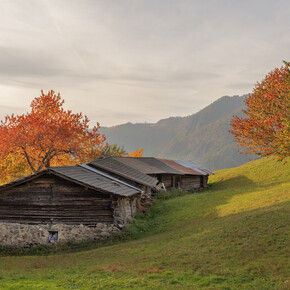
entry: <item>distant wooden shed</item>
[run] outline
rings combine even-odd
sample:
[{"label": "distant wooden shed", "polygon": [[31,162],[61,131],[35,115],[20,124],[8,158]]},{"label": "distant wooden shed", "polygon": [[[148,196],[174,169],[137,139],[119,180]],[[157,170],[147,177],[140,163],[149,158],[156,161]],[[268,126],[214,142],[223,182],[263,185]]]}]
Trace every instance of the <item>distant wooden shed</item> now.
[{"label": "distant wooden shed", "polygon": [[[116,167],[121,165],[127,168],[128,176],[129,176],[137,172],[155,179],[159,184],[158,189],[162,185],[163,189],[168,190],[176,188],[179,188],[187,191],[196,190],[207,187],[208,176],[213,173],[207,170],[201,166],[190,161],[183,161],[163,159],[152,157],[140,157],[136,158],[132,157],[101,157],[96,159],[90,164],[93,166],[99,167],[104,169],[104,164],[109,172],[115,169]],[[119,170],[117,174],[121,174]]]},{"label": "distant wooden shed", "polygon": [[192,162],[186,161],[179,161],[164,159],[158,159],[161,161],[170,166],[183,173],[183,174],[177,177],[176,180],[177,187],[183,190],[188,191],[196,190],[207,187],[208,178],[209,174],[213,174],[213,173],[209,171],[203,170],[199,166]]},{"label": "distant wooden shed", "polygon": [[137,158],[131,157],[108,157],[115,159],[121,163],[141,172],[145,174],[154,178],[158,181],[159,185],[162,184],[167,189],[176,188],[177,184],[175,182],[176,177],[183,175],[183,173],[169,166],[156,158],[152,157],[141,157]]},{"label": "distant wooden shed", "polygon": [[146,192],[151,192],[155,190],[155,186],[157,185],[158,181],[157,179],[150,176],[146,174],[142,171],[138,170],[138,168],[130,166],[130,165],[125,163],[123,158],[119,157],[111,156],[105,156],[97,158],[88,164],[90,166],[103,171],[109,174],[130,184],[143,189]]},{"label": "distant wooden shed", "polygon": [[115,157],[101,157],[97,158],[88,164],[89,166],[106,173],[119,179],[127,183],[139,188],[143,190],[140,200],[140,211],[144,212],[149,210],[152,202],[152,194],[157,191],[156,187],[158,180],[142,172],[137,169],[130,166],[122,162],[121,163],[122,159]]}]

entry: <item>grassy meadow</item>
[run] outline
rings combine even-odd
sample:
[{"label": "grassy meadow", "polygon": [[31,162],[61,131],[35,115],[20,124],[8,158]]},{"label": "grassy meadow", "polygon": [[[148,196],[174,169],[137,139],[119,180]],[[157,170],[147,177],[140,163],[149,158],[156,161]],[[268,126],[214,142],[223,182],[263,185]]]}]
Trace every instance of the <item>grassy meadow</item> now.
[{"label": "grassy meadow", "polygon": [[290,181],[290,164],[275,161],[270,158],[250,162],[240,167],[218,171],[215,176],[211,176],[208,190],[190,194],[178,191],[160,194],[150,213],[144,216],[140,216],[127,228],[127,238],[92,246],[83,247],[76,250],[59,251],[53,254],[8,255],[3,252],[0,256],[0,289],[290,289],[289,259]]}]

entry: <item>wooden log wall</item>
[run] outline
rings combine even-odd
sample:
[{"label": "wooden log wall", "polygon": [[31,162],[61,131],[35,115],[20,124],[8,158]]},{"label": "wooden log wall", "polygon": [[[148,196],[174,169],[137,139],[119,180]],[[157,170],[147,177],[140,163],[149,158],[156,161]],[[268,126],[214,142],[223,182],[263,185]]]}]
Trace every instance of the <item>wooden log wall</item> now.
[{"label": "wooden log wall", "polygon": [[181,175],[165,174],[161,174],[159,175],[150,175],[150,176],[158,178],[165,186],[167,190],[169,190],[175,188],[180,188],[183,190],[187,191],[196,190],[202,188],[207,187],[208,176],[190,175]]},{"label": "wooden log wall", "polygon": [[202,187],[205,188],[208,186],[208,176],[203,176],[202,181]]},{"label": "wooden log wall", "polygon": [[113,211],[111,207],[112,201],[109,195],[102,194],[95,191],[75,184],[57,177],[47,176],[43,176],[23,184],[12,187],[0,192],[0,222],[10,222],[36,224],[47,223],[82,224],[86,225],[95,224],[99,222],[106,223],[113,223]]},{"label": "wooden log wall", "polygon": [[202,180],[203,176],[182,176],[181,178],[181,182],[180,186],[182,190],[188,191],[200,189],[202,186]]},{"label": "wooden log wall", "polygon": [[176,187],[175,186],[173,183],[174,182],[173,179],[173,175],[162,175],[161,180],[161,182],[166,186],[164,187],[168,190]]}]

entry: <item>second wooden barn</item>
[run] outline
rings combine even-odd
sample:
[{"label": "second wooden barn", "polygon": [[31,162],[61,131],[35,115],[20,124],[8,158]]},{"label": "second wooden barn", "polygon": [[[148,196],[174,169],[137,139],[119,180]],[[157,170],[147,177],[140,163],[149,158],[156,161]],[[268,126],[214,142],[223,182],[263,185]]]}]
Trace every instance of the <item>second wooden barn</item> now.
[{"label": "second wooden barn", "polygon": [[[114,171],[120,175],[125,168],[126,168],[127,177],[142,173],[150,176],[159,181],[158,187],[167,190],[178,188],[188,191],[196,190],[207,187],[208,176],[214,173],[191,161],[183,161],[163,159],[152,157],[141,157],[137,158],[131,157],[101,157],[96,159],[89,165],[108,170],[108,172],[114,172]],[[122,170],[115,171],[117,167],[121,168]]]},{"label": "second wooden barn", "polygon": [[190,161],[173,160],[165,159],[158,159],[161,161],[179,171],[183,173],[183,174],[177,177],[177,187],[183,190],[188,191],[196,190],[207,187],[208,177],[210,174],[214,174],[214,173],[210,171],[205,169],[199,165],[196,164]]}]

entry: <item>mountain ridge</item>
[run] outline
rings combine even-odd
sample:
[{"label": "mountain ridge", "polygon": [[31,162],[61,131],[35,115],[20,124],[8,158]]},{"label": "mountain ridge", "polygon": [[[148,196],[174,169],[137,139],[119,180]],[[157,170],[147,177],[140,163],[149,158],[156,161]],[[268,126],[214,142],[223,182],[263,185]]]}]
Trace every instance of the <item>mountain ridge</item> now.
[{"label": "mountain ridge", "polygon": [[185,117],[171,117],[162,119],[155,123],[128,123],[110,127],[102,127],[101,130],[106,136],[109,143],[114,143],[124,146],[127,151],[133,151],[139,148],[144,148],[144,156],[153,156],[172,159],[188,159],[202,164],[210,169],[214,170],[238,166],[255,158],[254,156],[240,155],[233,137],[229,132],[231,119],[233,115],[243,116],[242,110],[245,108],[244,101],[247,95],[239,96],[234,96],[223,96],[196,113]]}]

